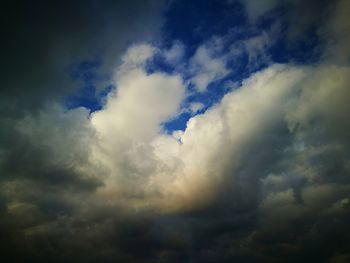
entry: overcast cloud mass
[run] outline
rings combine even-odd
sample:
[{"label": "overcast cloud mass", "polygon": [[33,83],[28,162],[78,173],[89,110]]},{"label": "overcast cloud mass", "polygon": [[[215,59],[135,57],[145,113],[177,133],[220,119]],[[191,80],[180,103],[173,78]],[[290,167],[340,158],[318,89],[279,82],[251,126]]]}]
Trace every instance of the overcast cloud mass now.
[{"label": "overcast cloud mass", "polygon": [[179,0],[77,1],[4,1],[1,11],[0,161],[0,262],[326,262],[335,263],[350,262],[350,18],[350,0],[319,1],[285,0],[238,0],[216,1]]}]

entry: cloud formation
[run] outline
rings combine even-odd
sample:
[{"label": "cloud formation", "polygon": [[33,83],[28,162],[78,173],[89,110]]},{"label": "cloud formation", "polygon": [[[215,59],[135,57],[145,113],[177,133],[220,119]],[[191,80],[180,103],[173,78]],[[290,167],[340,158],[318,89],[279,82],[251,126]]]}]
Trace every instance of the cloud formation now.
[{"label": "cloud formation", "polygon": [[[348,116],[350,101],[350,73],[347,31],[349,26],[345,10],[350,8],[345,0],[336,1],[328,22],[320,26],[320,36],[327,40],[320,62],[310,65],[272,63],[242,80],[216,103],[205,109],[202,103],[189,100],[194,93],[204,97],[209,84],[222,80],[235,70],[228,63],[232,58],[232,51],[225,52],[226,44],[218,37],[200,45],[187,57],[186,46],[177,40],[167,49],[145,42],[132,43],[120,59],[121,63],[113,70],[112,88],[107,95],[101,109],[93,112],[83,107],[69,109],[55,99],[46,99],[36,107],[24,107],[18,115],[8,108],[1,116],[0,147],[0,223],[2,256],[10,261],[91,262],[251,262],[347,262],[350,256],[349,238],[350,148]],[[270,38],[263,34],[245,41],[248,56],[255,60],[268,49]],[[190,105],[191,114],[184,130],[164,131],[164,124],[179,117],[184,111],[185,105]],[[266,7],[252,6],[248,13],[258,17],[272,10],[276,1],[266,1]],[[149,70],[150,64],[160,57],[164,59],[164,64],[174,67],[173,71]],[[195,84],[192,91],[187,83]],[[177,68],[178,64],[184,65],[181,71]]]}]

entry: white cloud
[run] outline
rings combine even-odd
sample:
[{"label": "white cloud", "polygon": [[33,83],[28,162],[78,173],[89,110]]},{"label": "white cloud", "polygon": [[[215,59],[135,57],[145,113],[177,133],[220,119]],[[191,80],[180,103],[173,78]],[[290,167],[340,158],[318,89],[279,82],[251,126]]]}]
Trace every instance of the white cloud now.
[{"label": "white cloud", "polygon": [[179,109],[182,100],[185,94],[185,90],[180,76],[172,76],[159,73],[148,75],[141,69],[133,69],[118,78],[116,91],[109,95],[107,102],[103,110],[93,113],[91,120],[98,132],[108,137],[119,137],[120,142],[126,140],[141,141],[147,141],[158,133],[160,128],[160,124],[170,118],[176,115]]},{"label": "white cloud", "polygon": [[171,64],[175,66],[180,63],[183,58],[185,50],[184,51],[184,46],[181,42],[177,41],[175,41],[172,46],[168,49],[163,51],[162,53],[166,61]]},{"label": "white cloud", "polygon": [[192,114],[194,115],[195,114],[199,111],[203,109],[206,106],[202,103],[198,102],[194,102],[189,105],[189,109],[191,113]]},{"label": "white cloud", "polygon": [[[108,196],[124,196],[132,206],[157,206],[167,211],[177,209],[189,209],[194,206],[203,205],[215,196],[216,190],[226,178],[226,171],[230,166],[230,172],[234,174],[250,140],[263,131],[278,118],[281,118],[284,98],[293,91],[293,87],[304,77],[304,70],[280,66],[276,66],[255,75],[246,81],[241,88],[226,95],[220,104],[212,108],[203,114],[189,119],[185,132],[178,132],[173,135],[163,135],[158,132],[159,124],[171,115],[175,114],[180,98],[171,108],[167,108],[174,98],[173,91],[180,89],[175,84],[169,94],[169,101],[163,105],[162,101],[168,97],[158,93],[160,87],[171,81],[178,82],[167,77],[162,80],[161,85],[155,80],[153,75],[145,76],[140,71],[131,73],[125,76],[126,80],[119,83],[121,90],[124,86],[126,95],[131,94],[130,98],[121,94],[111,97],[105,108],[92,117],[92,122],[100,134],[105,149],[109,148],[103,157],[111,167],[113,180],[106,181],[106,188],[100,192]],[[141,92],[140,97],[147,102],[138,102],[136,94],[149,81],[147,95]],[[153,95],[149,101],[155,107],[160,107],[155,111],[149,111],[148,96]],[[121,146],[129,141],[126,147]],[[127,195],[134,196],[128,199]]]},{"label": "white cloud", "polygon": [[125,54],[122,58],[123,63],[123,67],[133,67],[140,66],[144,63],[154,55],[156,51],[156,48],[148,44],[140,44],[136,45],[136,44],[128,48]]},{"label": "white cloud", "polygon": [[[152,147],[150,143],[161,131],[161,124],[178,114],[180,109],[180,105],[185,95],[185,88],[180,76],[157,73],[147,75],[141,66],[125,70],[125,65],[121,65],[122,71],[117,72],[116,84],[117,88],[114,92],[110,93],[106,104],[102,110],[92,114],[91,118],[91,122],[96,131],[99,138],[94,152],[96,160],[98,159],[108,167],[111,172],[106,191],[118,192],[117,189],[122,192],[130,192],[131,196],[139,186],[140,182],[147,179],[147,174],[154,172],[155,166],[152,154]],[[145,46],[141,46],[141,51],[137,51],[135,46],[131,53],[141,53],[145,50]],[[134,187],[134,190],[127,188]]]},{"label": "white cloud", "polygon": [[249,63],[254,65],[260,63],[260,64],[265,62],[265,63],[269,61],[269,56],[268,58],[266,50],[269,45],[273,42],[269,39],[268,33],[264,32],[263,33],[257,36],[248,39],[243,42],[249,59]]},{"label": "white cloud", "polygon": [[266,13],[267,12],[271,10],[275,7],[277,6],[278,2],[277,0],[258,0],[260,1],[252,0],[243,0],[241,1],[245,4],[247,13],[250,19],[254,21],[255,20]]},{"label": "white cloud", "polygon": [[226,58],[223,56],[214,56],[215,47],[212,47],[205,45],[199,47],[193,57],[191,58],[189,68],[190,72],[192,72],[193,76],[191,81],[199,92],[204,92],[209,84],[214,81],[224,78],[230,71],[226,68]]}]

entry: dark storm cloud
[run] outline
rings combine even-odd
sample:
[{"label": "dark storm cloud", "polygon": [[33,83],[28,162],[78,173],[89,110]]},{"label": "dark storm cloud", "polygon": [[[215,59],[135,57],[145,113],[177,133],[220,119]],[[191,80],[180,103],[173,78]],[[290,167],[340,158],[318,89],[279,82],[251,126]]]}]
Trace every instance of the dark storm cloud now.
[{"label": "dark storm cloud", "polygon": [[37,107],[48,99],[53,100],[66,96],[77,88],[77,83],[72,83],[70,77],[69,66],[74,63],[78,63],[84,60],[102,60],[101,74],[110,74],[114,67],[119,61],[120,52],[124,50],[128,43],[149,37],[156,31],[160,18],[160,11],[163,5],[162,1],[77,1],[6,1],[2,4],[1,13],[1,74],[2,78],[1,89],[1,113],[9,114]]}]

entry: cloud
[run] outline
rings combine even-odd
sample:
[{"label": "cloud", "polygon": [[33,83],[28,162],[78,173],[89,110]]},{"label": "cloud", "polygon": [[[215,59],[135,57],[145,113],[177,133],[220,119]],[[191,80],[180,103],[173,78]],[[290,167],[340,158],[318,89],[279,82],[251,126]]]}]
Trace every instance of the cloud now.
[{"label": "cloud", "polygon": [[303,38],[307,32],[320,26],[325,20],[324,18],[329,15],[329,10],[337,5],[337,1],[333,1],[313,0],[309,1],[293,0],[284,0],[280,1],[272,0],[264,0],[260,1],[248,0],[240,0],[245,7],[248,19],[252,23],[256,23],[263,17],[269,17],[275,11],[283,12],[284,22],[286,22],[287,27],[286,31],[290,42]]},{"label": "cloud", "polygon": [[[148,75],[141,67],[136,68],[132,68],[125,72],[125,65],[121,65],[123,75],[118,72],[116,82],[117,90],[109,95],[106,105],[101,111],[94,112],[91,117],[91,123],[97,133],[99,140],[96,144],[99,157],[102,162],[106,162],[111,172],[107,187],[110,191],[118,193],[115,189],[118,188],[133,196],[133,190],[127,188],[141,189],[138,184],[147,180],[155,167],[154,161],[152,157],[152,147],[150,143],[157,135],[161,133],[161,124],[169,119],[176,116],[180,109],[181,102],[183,101],[185,94],[185,89],[181,77],[174,75],[169,75],[161,73],[156,73]],[[143,52],[144,46],[143,45],[131,48],[133,53],[137,47]],[[125,180],[126,185],[122,184]],[[130,63],[126,59],[126,63]]]},{"label": "cloud", "polygon": [[124,66],[130,64],[135,66],[139,66],[143,64],[146,60],[152,58],[155,52],[155,48],[149,45],[145,44],[139,44],[141,45],[136,45],[129,48],[128,49],[122,59],[124,64]]},{"label": "cloud", "polygon": [[[114,86],[101,109],[92,113],[84,108],[69,109],[48,100],[35,110],[25,110],[20,115],[2,115],[0,137],[0,221],[2,256],[13,261],[46,261],[59,262],[76,261],[105,262],[113,261],[130,262],[303,262],[307,260],[340,262],[348,259],[350,167],[350,127],[348,123],[350,70],[349,65],[339,55],[346,57],[346,18],[342,15],[346,3],[341,0],[325,30],[338,41],[328,43],[322,60],[314,65],[272,64],[241,81],[217,103],[202,111],[202,104],[189,104],[194,114],[188,121],[185,130],[167,134],[162,129],[162,124],[180,115],[189,93],[181,73],[146,72],[146,63],[163,50],[148,44],[132,44],[121,59],[122,64],[114,70],[113,81]],[[193,82],[201,95],[210,83],[225,78],[230,71],[222,45],[218,39],[216,43],[200,45],[189,60]],[[164,55],[169,63],[182,55],[184,50],[175,44]],[[269,38],[252,39],[252,48],[264,49]]]},{"label": "cloud", "polygon": [[249,17],[249,18],[254,20],[266,13],[274,8],[278,5],[278,1],[274,0],[267,0],[257,1],[259,2],[252,0],[245,0],[243,1],[246,7],[247,13]]},{"label": "cloud", "polygon": [[[151,39],[157,31],[164,3],[160,1],[129,1],[125,3],[121,1],[105,1],[101,3],[92,0],[86,1],[78,1],[67,3],[60,1],[38,1],[32,4],[26,1],[8,2],[2,8],[2,18],[1,29],[4,33],[4,39],[1,43],[1,69],[2,75],[0,113],[4,116],[17,116],[28,110],[34,110],[40,108],[49,100],[62,101],[64,97],[76,92],[79,87],[71,77],[70,66],[83,61],[100,61],[98,73],[102,79],[111,74],[114,69],[120,62],[120,58],[129,43],[140,40]],[[105,82],[94,83],[99,90],[104,87]]]},{"label": "cloud", "polygon": [[215,42],[211,45],[205,46],[205,45],[198,47],[195,53],[191,59],[189,67],[190,72],[192,72],[193,76],[191,81],[199,92],[204,92],[207,88],[210,83],[221,79],[225,77],[230,71],[226,68],[226,61],[225,57],[221,56],[215,56],[215,52],[218,47]]},{"label": "cloud", "polygon": [[[42,162],[28,170],[28,165],[39,157],[25,155],[18,161],[22,165],[19,171],[28,171],[28,175],[3,182],[2,194],[5,201],[4,222],[7,227],[6,236],[30,258],[41,258],[30,254],[43,244],[45,237],[49,236],[64,253],[58,256],[59,261],[74,258],[81,261],[97,239],[99,244],[92,256],[92,260],[113,259],[144,261],[154,258],[170,260],[190,256],[189,247],[194,246],[198,248],[191,258],[207,259],[206,246],[213,251],[208,261],[248,258],[255,261],[279,259],[269,248],[276,248],[294,258],[311,252],[306,247],[319,238],[327,236],[328,226],[322,226],[334,214],[342,223],[347,217],[345,208],[349,184],[347,178],[349,172],[347,160],[349,154],[347,137],[342,137],[342,132],[347,133],[348,126],[342,125],[343,131],[334,126],[334,116],[345,116],[348,103],[347,97],[348,69],[337,66],[299,67],[284,65],[274,65],[246,79],[240,88],[228,93],[220,103],[189,120],[185,131],[172,135],[161,134],[161,123],[177,114],[184,95],[184,87],[180,77],[157,73],[148,75],[140,68],[132,69],[116,79],[117,89],[110,94],[103,109],[89,116],[85,109],[63,111],[57,108],[22,120],[16,126],[24,141],[45,152]],[[31,241],[31,250],[24,250],[28,245],[24,239],[16,237],[11,229],[17,229]],[[333,227],[336,237],[341,238],[345,223]],[[51,256],[56,255],[45,244],[42,255]],[[329,247],[319,256],[330,257],[334,247]],[[301,220],[300,229],[291,228],[293,220]],[[238,244],[224,254],[220,252],[231,243]],[[85,253],[69,253],[73,246]],[[59,180],[55,178],[55,167],[60,167]],[[32,215],[24,221],[21,217],[25,212]],[[137,254],[132,253],[130,247],[139,247]],[[290,238],[294,233],[305,241]],[[82,187],[86,179],[87,187]]]},{"label": "cloud", "polygon": [[184,46],[181,42],[177,41],[175,41],[171,47],[163,52],[163,55],[166,61],[174,66],[179,64],[180,63],[184,56],[185,50]]},{"label": "cloud", "polygon": [[328,43],[328,50],[325,55],[327,60],[331,60],[336,63],[348,64],[350,51],[349,48],[350,44],[349,33],[350,24],[347,14],[350,9],[349,1],[337,1],[337,5],[333,8],[334,10],[329,22],[327,23],[323,29],[321,34]]},{"label": "cloud", "polygon": [[194,102],[189,105],[189,109],[192,114],[196,114],[197,113],[205,107],[205,105],[201,103],[197,102]]}]

